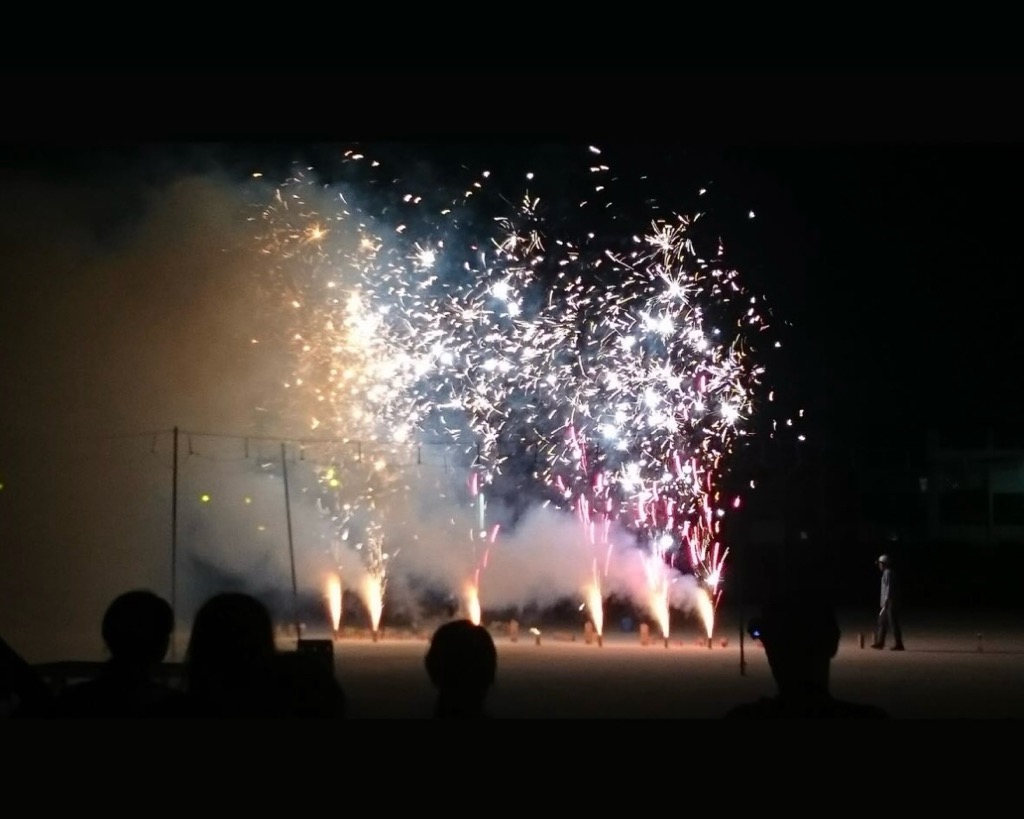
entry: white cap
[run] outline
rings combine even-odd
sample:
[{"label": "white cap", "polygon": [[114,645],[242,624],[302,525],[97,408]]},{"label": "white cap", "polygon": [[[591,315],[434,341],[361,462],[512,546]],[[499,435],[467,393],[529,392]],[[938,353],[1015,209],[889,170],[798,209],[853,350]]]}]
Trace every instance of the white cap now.
[{"label": "white cap", "polygon": [[883,554],[878,557],[877,562],[883,564],[888,564],[890,561],[889,555]]}]

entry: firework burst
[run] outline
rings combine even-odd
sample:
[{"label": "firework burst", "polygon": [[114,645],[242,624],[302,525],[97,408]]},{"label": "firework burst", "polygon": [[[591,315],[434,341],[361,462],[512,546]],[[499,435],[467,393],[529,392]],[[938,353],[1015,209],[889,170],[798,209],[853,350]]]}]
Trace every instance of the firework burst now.
[{"label": "firework burst", "polygon": [[[433,196],[398,189],[401,173],[387,168],[373,180],[392,179],[388,206],[357,204],[368,183],[319,187],[306,174],[295,174],[260,211],[260,248],[271,263],[271,288],[277,307],[289,312],[285,338],[297,363],[287,384],[289,410],[305,427],[350,447],[361,441],[393,448],[425,440],[450,444],[473,460],[477,504],[486,502],[480,486],[504,475],[539,497],[547,495],[579,517],[589,551],[582,587],[598,625],[602,569],[611,554],[611,523],[626,527],[644,555],[652,610],[668,637],[668,565],[686,559],[711,605],[711,619],[700,609],[709,634],[721,592],[727,550],[720,542],[720,520],[740,499],[723,497],[720,488],[729,456],[749,430],[764,369],[753,356],[768,325],[764,300],[745,291],[737,272],[725,265],[722,242],[700,243],[695,236],[699,215],[622,221],[613,229],[589,227],[587,217],[610,207],[610,167],[592,163],[587,198],[571,220],[556,220],[546,209],[531,173],[519,194],[483,200],[491,181],[489,171],[478,173],[453,195]],[[349,492],[333,519],[340,529],[379,505],[381,490]],[[370,514],[375,532],[362,538],[379,599],[384,590],[383,520]],[[479,608],[479,571],[493,538],[481,520],[472,538],[486,547],[464,592],[471,613]],[[340,499],[338,466],[323,470],[320,483]],[[358,152],[347,152],[347,165],[381,166]]]}]

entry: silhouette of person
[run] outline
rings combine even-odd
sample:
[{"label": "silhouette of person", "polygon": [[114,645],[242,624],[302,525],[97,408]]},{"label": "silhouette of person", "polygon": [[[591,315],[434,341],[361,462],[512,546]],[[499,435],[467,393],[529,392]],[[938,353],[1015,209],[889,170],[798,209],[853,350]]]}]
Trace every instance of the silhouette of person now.
[{"label": "silhouette of person", "polygon": [[250,595],[239,592],[223,592],[212,596],[199,608],[192,626],[185,659],[185,698],[162,715],[166,716],[198,718],[262,717],[276,715],[280,710],[280,688],[276,662],[277,652],[271,615],[263,603]]},{"label": "silhouette of person", "polygon": [[791,594],[774,599],[764,606],[760,618],[751,621],[749,631],[751,636],[761,641],[777,688],[776,696],[762,698],[754,702],[733,707],[725,716],[731,718],[887,718],[887,714],[880,708],[836,699],[830,694],[829,683],[830,664],[838,650],[840,631],[833,608],[826,600],[806,594]]},{"label": "silhouette of person", "polygon": [[0,717],[16,717],[23,718],[47,716],[51,713],[54,699],[52,692],[44,680],[27,661],[4,640],[0,637]]},{"label": "silhouette of person", "polygon": [[903,651],[904,647],[900,619],[900,597],[898,585],[892,566],[891,558],[884,554],[878,557],[876,564],[881,572],[880,610],[878,615],[874,641],[870,648],[881,650],[885,647],[888,632],[891,631],[894,643],[890,650]]},{"label": "silhouette of person", "polygon": [[131,590],[116,597],[106,609],[101,625],[101,631],[109,656],[97,678],[68,687],[58,696],[54,704],[54,715],[61,717],[110,718],[152,716],[157,708],[180,696],[180,692],[157,678],[156,673],[169,648],[174,626],[174,615],[170,603],[149,590]]},{"label": "silhouette of person", "polygon": [[427,673],[437,692],[434,714],[437,718],[460,719],[488,718],[485,708],[486,698],[494,683],[497,669],[497,654],[495,645],[488,630],[467,619],[459,619],[443,624],[434,632],[425,659]]}]

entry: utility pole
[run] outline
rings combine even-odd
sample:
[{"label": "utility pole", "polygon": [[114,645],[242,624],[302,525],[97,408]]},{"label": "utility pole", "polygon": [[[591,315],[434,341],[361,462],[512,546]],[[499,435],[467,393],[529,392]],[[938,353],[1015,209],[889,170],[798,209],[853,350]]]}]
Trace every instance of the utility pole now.
[{"label": "utility pole", "polygon": [[286,454],[286,444],[281,442],[281,459],[283,474],[286,514],[287,534],[290,560],[293,595],[293,612],[296,640],[301,639],[299,616],[297,581],[292,526],[290,506],[290,500]]},{"label": "utility pole", "polygon": [[171,606],[175,616],[176,627],[171,639],[171,658],[174,662],[177,657],[177,639],[176,634],[178,621],[176,567],[177,569],[177,521],[179,429],[176,425],[173,430],[172,499],[171,544]]}]

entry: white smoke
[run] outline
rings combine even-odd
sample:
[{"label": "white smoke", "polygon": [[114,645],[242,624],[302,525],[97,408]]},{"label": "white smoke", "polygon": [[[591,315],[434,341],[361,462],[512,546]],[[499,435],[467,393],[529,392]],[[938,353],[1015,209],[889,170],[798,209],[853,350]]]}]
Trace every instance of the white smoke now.
[{"label": "white smoke", "polygon": [[[277,428],[266,409],[289,376],[287,355],[255,338],[267,304],[255,283],[248,196],[237,183],[220,176],[186,175],[133,192],[131,212],[116,231],[101,229],[125,193],[112,183],[75,187],[26,177],[7,181],[3,194],[7,276],[25,284],[0,306],[6,390],[0,427],[0,598],[0,634],[33,660],[62,659],[100,654],[99,623],[107,603],[127,588],[148,587],[175,601],[184,626],[206,596],[231,586],[271,597],[276,616],[288,620],[295,592],[305,601],[323,598],[329,574],[341,570],[344,588],[354,590],[369,571],[365,556],[346,545],[338,561],[339,524],[317,508],[316,459],[304,460],[293,444],[286,451],[291,501],[286,507],[280,439],[309,431]],[[641,609],[648,604],[642,553],[626,532],[614,532],[612,557],[588,550],[578,521],[571,513],[537,505],[489,544],[492,527],[505,513],[495,504],[481,533],[477,512],[465,496],[465,475],[450,474],[449,485],[409,472],[404,489],[378,505],[385,531],[388,601],[414,609],[425,584],[458,597],[478,570],[483,610],[580,599],[597,562],[606,593],[628,597]],[[692,579],[673,571],[673,604],[688,608],[694,588]],[[177,537],[172,541],[173,435],[178,426]]]},{"label": "white smoke", "polygon": [[[652,586],[649,573],[654,566],[656,579],[667,582],[670,606],[686,613],[693,612],[697,579],[664,563],[636,544],[634,534],[619,526],[610,527],[610,547],[589,545],[579,518],[570,511],[539,504],[530,508],[512,528],[495,522],[503,517],[501,508],[488,507],[493,516],[481,526],[477,510],[455,491],[464,480],[454,473],[449,477],[454,489],[440,495],[435,478],[405,481],[406,489],[378,508],[386,536],[386,597],[393,611],[417,612],[425,588],[441,596],[448,595],[465,605],[465,591],[470,584],[477,587],[484,614],[531,607],[546,608],[565,601],[584,602],[587,588],[597,580],[603,595],[632,603],[639,613],[650,613]],[[368,572],[365,555],[351,548],[344,550],[340,569],[349,590],[357,590]],[[302,569],[315,588],[325,588],[327,575],[336,568],[324,551]],[[332,521],[303,512],[309,532],[321,528],[320,542],[331,539]]]}]

